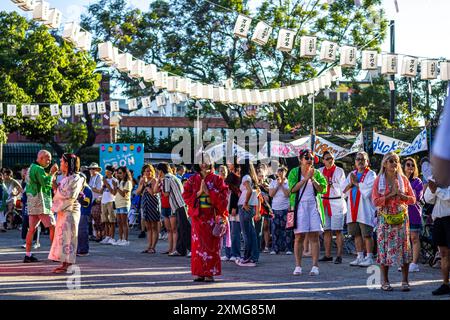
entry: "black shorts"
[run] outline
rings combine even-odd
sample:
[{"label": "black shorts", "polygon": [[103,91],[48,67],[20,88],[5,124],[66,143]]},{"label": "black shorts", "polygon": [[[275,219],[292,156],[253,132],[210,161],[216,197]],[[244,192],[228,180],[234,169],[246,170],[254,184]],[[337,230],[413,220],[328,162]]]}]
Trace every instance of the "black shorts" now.
[{"label": "black shorts", "polygon": [[435,245],[450,248],[450,216],[446,216],[446,217],[435,219],[433,225],[433,233],[432,235]]}]

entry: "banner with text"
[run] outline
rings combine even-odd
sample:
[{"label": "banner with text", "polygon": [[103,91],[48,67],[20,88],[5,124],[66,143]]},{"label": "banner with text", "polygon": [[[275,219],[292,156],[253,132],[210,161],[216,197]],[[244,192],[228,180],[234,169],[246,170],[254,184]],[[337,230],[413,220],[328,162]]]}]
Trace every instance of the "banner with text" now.
[{"label": "banner with text", "polygon": [[129,170],[133,170],[135,179],[141,174],[141,170],[144,164],[144,144],[119,144],[101,144],[99,154],[100,152],[100,166],[104,171],[107,166],[112,166],[116,168],[123,166],[126,166]]},{"label": "banner with text", "polygon": [[406,142],[386,136],[373,132],[373,153],[376,154],[382,154],[384,155],[390,152],[399,152],[410,146],[410,144]]},{"label": "banner with text", "polygon": [[409,146],[403,150],[400,154],[400,156],[406,156],[414,154],[419,152],[428,150],[427,137],[427,130],[426,128],[420,132]]}]

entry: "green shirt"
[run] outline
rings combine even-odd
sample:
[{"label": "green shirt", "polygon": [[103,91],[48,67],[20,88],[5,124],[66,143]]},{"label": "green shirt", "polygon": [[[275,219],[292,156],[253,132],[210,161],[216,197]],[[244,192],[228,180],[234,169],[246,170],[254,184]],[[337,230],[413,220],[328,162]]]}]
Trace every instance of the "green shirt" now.
[{"label": "green shirt", "polygon": [[30,203],[36,205],[36,213],[33,212],[33,208],[29,205],[30,215],[35,214],[38,212],[46,214],[51,214],[52,190],[52,181],[53,177],[45,172],[44,168],[37,163],[33,163],[30,167],[28,171],[26,179],[27,183],[26,192]]},{"label": "green shirt", "polygon": [[[317,192],[316,197],[316,204],[317,202],[319,212],[321,216],[322,222],[324,222],[324,212],[321,198],[320,194],[325,194],[327,189],[327,181],[320,171],[315,169],[314,176],[314,180],[316,180],[318,184],[322,187],[322,192]],[[292,189],[299,181],[299,166],[291,170],[288,176],[289,189]],[[290,205],[293,209],[295,206],[295,202],[297,193],[290,193]],[[302,190],[297,191],[301,192]]]}]

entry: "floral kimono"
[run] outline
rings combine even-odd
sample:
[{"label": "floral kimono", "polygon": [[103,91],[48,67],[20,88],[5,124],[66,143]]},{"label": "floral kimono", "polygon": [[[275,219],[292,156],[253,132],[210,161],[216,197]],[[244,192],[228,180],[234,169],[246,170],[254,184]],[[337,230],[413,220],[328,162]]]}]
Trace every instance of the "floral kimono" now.
[{"label": "floral kimono", "polygon": [[80,174],[74,174],[63,178],[58,187],[53,200],[52,212],[53,211],[58,213],[55,230],[55,234],[51,249],[48,257],[50,260],[64,262],[72,264],[75,263],[77,250],[78,238],[78,227],[80,219],[80,204],[77,199],[84,186],[85,179]]},{"label": "floral kimono", "polygon": [[213,229],[216,219],[220,217],[225,221],[228,214],[227,208],[228,204],[228,188],[225,184],[223,178],[210,172],[204,179],[210,195],[203,195],[197,199],[197,193],[201,187],[202,178],[200,174],[196,174],[190,177],[184,186],[183,198],[188,206],[188,214],[191,218],[191,254],[191,269],[192,275],[202,277],[213,277],[221,274],[220,245],[220,238],[213,235]]}]

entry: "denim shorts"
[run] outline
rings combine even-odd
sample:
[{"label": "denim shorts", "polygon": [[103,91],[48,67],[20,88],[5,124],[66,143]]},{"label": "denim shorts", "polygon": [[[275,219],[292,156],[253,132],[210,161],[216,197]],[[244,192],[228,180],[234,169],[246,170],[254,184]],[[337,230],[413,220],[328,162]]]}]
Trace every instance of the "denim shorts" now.
[{"label": "denim shorts", "polygon": [[416,232],[420,232],[422,229],[422,224],[411,224],[410,222],[410,231]]},{"label": "denim shorts", "polygon": [[170,218],[171,216],[175,216],[175,213],[172,212],[171,208],[161,208],[161,216],[164,218]]},{"label": "denim shorts", "polygon": [[131,208],[125,207],[121,207],[123,208],[116,208],[115,213],[118,214],[128,214],[130,209]]}]

